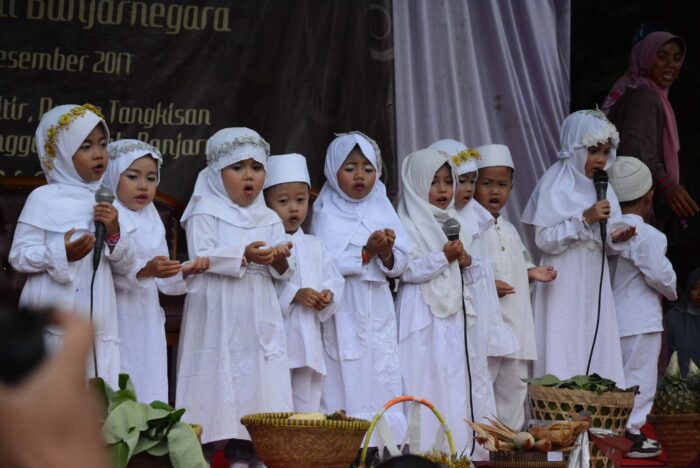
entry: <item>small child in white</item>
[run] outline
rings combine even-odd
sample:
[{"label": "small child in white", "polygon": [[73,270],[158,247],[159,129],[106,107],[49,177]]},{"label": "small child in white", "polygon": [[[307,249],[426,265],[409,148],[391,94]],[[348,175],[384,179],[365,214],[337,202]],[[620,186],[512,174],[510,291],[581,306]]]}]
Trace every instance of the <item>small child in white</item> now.
[{"label": "small child in white", "polygon": [[[20,305],[35,308],[62,308],[90,318],[95,331],[94,352],[89,358],[87,375],[93,378],[97,374],[112,386],[117,384],[120,369],[118,339],[117,310],[112,273],[125,273],[131,270],[135,259],[131,237],[127,232],[121,232],[117,209],[105,201],[95,204],[95,194],[101,185],[108,162],[106,147],[109,139],[109,131],[99,109],[89,104],[57,106],[43,115],[36,132],[36,144],[41,166],[48,184],[37,188],[29,196],[19,217],[9,257],[10,262],[15,269],[28,274],[20,299]],[[106,236],[97,270],[93,269],[95,222],[100,222],[106,227]],[[59,346],[62,340],[62,330],[52,326],[47,329],[45,339],[49,347]],[[92,312],[90,316],[92,282]]]},{"label": "small child in white", "polygon": [[276,212],[282,220],[288,239],[293,244],[292,255],[296,263],[294,274],[287,282],[276,284],[284,319],[295,412],[319,412],[322,387],[326,369],[320,325],[332,316],[343,292],[344,280],[321,240],[314,236],[305,233],[301,227],[307,217],[310,194],[310,180],[305,157],[299,154],[278,155],[268,158],[264,194],[267,206]]},{"label": "small child in white", "polygon": [[653,201],[652,175],[647,166],[637,158],[618,156],[609,173],[609,181],[619,200],[624,222],[636,228],[637,235],[632,238],[618,256],[610,257],[613,292],[622,352],[623,369],[627,386],[639,385],[640,392],[637,396],[627,426],[626,436],[634,443],[627,456],[633,458],[651,458],[659,455],[661,450],[658,444],[641,433],[640,429],[645,423],[652,406],[656,388],[658,359],[661,348],[662,322],[662,308],[660,294],[670,301],[676,300],[676,275],[670,262],[665,256],[667,241],[663,233],[644,221],[651,212]]},{"label": "small child in white", "polygon": [[108,144],[109,164],[103,183],[116,194],[114,206],[118,209],[123,231],[132,232],[136,257],[134,268],[126,275],[115,274],[114,279],[117,297],[120,359],[121,371],[130,375],[141,402],[168,401],[167,354],[164,313],[159,303],[158,292],[171,295],[185,294],[188,290],[184,278],[191,274],[200,273],[208,268],[208,257],[196,257],[194,261],[182,263],[169,259],[164,226],[153,201],[160,178],[161,154],[155,147],[139,140],[125,139]]},{"label": "small child in white", "polygon": [[529,281],[549,282],[556,278],[556,272],[553,267],[535,267],[515,227],[501,216],[500,212],[507,201],[513,185],[514,165],[508,147],[504,145],[492,144],[478,147],[481,158],[476,161],[479,171],[475,193],[476,200],[491,212],[497,222],[483,235],[496,279],[496,289],[499,297],[504,320],[515,334],[520,348],[504,357],[489,356],[489,369],[493,382],[498,416],[511,428],[518,431],[525,426],[524,406],[527,393],[527,384],[521,380],[528,377],[529,362],[537,358],[532,308],[530,298]]}]

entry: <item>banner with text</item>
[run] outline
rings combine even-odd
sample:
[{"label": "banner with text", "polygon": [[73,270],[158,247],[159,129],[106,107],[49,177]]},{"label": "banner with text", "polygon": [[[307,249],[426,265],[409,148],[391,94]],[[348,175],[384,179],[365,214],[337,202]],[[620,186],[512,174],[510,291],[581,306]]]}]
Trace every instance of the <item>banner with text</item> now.
[{"label": "banner with text", "polygon": [[390,192],[396,191],[395,142],[391,0],[332,2],[321,0],[209,0],[135,1],[113,0],[0,0],[0,176],[28,177],[41,174],[33,137],[41,115],[55,105],[92,103],[101,107],[114,139],[137,138],[157,146],[166,157],[159,189],[186,203],[199,170],[205,166],[204,152],[207,138],[223,127],[246,126],[258,131],[271,144],[272,154],[298,152],[307,156],[313,184],[322,185],[324,152],[334,133],[358,129],[375,138],[381,147]]}]

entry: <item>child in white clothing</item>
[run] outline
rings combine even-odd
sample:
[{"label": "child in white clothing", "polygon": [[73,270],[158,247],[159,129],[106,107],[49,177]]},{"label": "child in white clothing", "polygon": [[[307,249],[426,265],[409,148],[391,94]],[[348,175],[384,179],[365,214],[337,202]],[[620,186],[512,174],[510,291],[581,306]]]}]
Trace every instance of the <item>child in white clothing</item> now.
[{"label": "child in white clothing", "polygon": [[[472,392],[469,381],[477,370],[483,370],[488,381],[485,354],[477,353],[467,329],[483,318],[478,316],[464,292],[465,287],[482,276],[481,264],[467,253],[462,243],[467,240],[467,233],[460,230],[459,239],[449,240],[443,230],[445,223],[457,215],[453,207],[453,194],[456,186],[454,173],[444,152],[429,148],[410,154],[404,159],[401,172],[403,195],[399,203],[398,213],[412,243],[411,259],[404,273],[396,302],[396,311],[399,323],[399,347],[404,393],[425,398],[435,405],[445,417],[459,453],[465,450],[469,453],[473,443],[471,431],[465,421],[473,419],[471,405],[483,407],[481,392]],[[435,417],[421,420],[420,447],[411,447],[414,451],[430,449],[441,426]],[[446,445],[438,448],[446,451]]]},{"label": "child in white clothing", "polygon": [[[349,415],[370,420],[388,401],[401,394],[401,379],[399,367],[396,321],[393,301],[386,277],[398,277],[406,268],[410,246],[397,215],[387,196],[384,184],[379,180],[382,166],[379,148],[373,140],[357,131],[340,135],[331,142],[326,153],[324,172],[326,181],[314,205],[312,216],[311,232],[323,240],[340,273],[346,278],[343,296],[334,315],[322,326],[327,372],[322,394],[321,411],[329,412],[345,409]],[[406,427],[406,420],[399,407],[393,406],[384,415],[396,441],[402,440]]]},{"label": "child in white clothing", "polygon": [[282,315],[273,280],[287,280],[293,273],[287,262],[291,247],[286,238],[283,223],[275,212],[265,206],[262,194],[269,145],[255,132],[246,128],[227,128],[217,132],[207,142],[207,167],[200,172],[192,197],[182,217],[186,231],[190,258],[209,256],[209,269],[202,275],[202,286],[187,295],[180,339],[176,404],[187,409],[184,417],[203,426],[202,443],[234,438],[239,441],[228,445],[248,448],[229,455],[236,460],[247,458],[252,447],[240,440],[250,441],[250,436],[239,419],[249,413],[291,411],[293,406]]},{"label": "child in white clothing", "polygon": [[176,260],[169,260],[164,227],[153,201],[160,178],[161,156],[157,148],[138,140],[124,139],[108,144],[109,163],[104,182],[116,195],[114,205],[119,211],[123,229],[132,233],[136,258],[133,270],[126,275],[114,275],[117,298],[121,372],[129,374],[135,386],[139,400],[144,402],[159,401],[168,402],[167,355],[164,313],[159,303],[158,292],[173,295],[185,294],[187,290],[184,279],[188,275],[206,270],[209,261],[206,257],[182,264]]},{"label": "child in white clothing", "polygon": [[607,261],[603,256],[600,221],[607,219],[606,254],[617,254],[624,248],[624,242],[634,235],[634,229],[622,221],[619,204],[612,188],[608,186],[604,200],[598,201],[592,178],[595,171],[608,168],[614,163],[619,136],[616,129],[598,109],[574,112],[563,121],[559,160],[551,166],[539,181],[523,213],[522,221],[535,227],[535,242],[542,252],[541,263],[554,265],[558,273],[556,282],[535,284],[532,300],[538,341],[537,360],[534,365],[534,376],[552,374],[562,379],[593,372],[615,381],[620,388],[625,388],[625,383],[617,322]]},{"label": "child in white clothing", "polygon": [[[96,374],[112,386],[117,386],[120,367],[119,358],[117,312],[112,274],[129,272],[134,264],[133,246],[128,232],[120,232],[117,208],[106,202],[95,203],[95,194],[101,184],[108,162],[106,147],[109,137],[107,126],[98,108],[87,104],[58,106],[44,114],[36,132],[36,140],[41,166],[48,183],[36,189],[30,194],[20,215],[14,237],[9,259],[14,269],[29,274],[20,298],[20,305],[32,308],[58,308],[79,313],[90,318],[95,329],[94,349],[87,367],[87,375],[93,378]],[[99,258],[93,259],[95,225],[98,221],[105,226],[106,238]],[[47,345],[51,348],[60,344],[62,332],[57,327],[50,327],[46,334]],[[95,271],[93,260],[99,261]]]},{"label": "child in white clothing", "polygon": [[477,161],[479,171],[475,193],[475,199],[492,214],[496,222],[483,236],[495,276],[495,287],[499,297],[504,320],[516,335],[519,349],[505,356],[489,356],[489,368],[494,386],[498,416],[510,427],[517,431],[525,427],[525,414],[524,407],[527,394],[527,384],[521,380],[528,377],[530,361],[536,359],[535,335],[530,297],[529,281],[550,282],[556,277],[556,271],[551,267],[535,267],[515,227],[501,216],[501,211],[508,200],[513,184],[514,166],[509,150],[506,145],[493,144],[477,147],[480,157]]},{"label": "child in white clothing", "polygon": [[620,338],[624,374],[627,386],[639,385],[639,393],[635,398],[634,407],[628,420],[626,436],[634,442],[627,456],[635,458],[653,458],[661,452],[657,442],[645,437],[640,430],[645,423],[652,406],[656,388],[658,359],[661,348],[661,335],[663,330],[661,296],[670,301],[676,300],[676,275],[670,262],[665,255],[667,243],[666,236],[644,220],[649,217],[653,204],[652,176],[647,166],[638,158],[618,156],[609,173],[609,182],[616,194],[621,206],[623,221],[636,228],[637,235],[632,238],[618,256],[610,257],[613,292]]},{"label": "child in white clothing", "polygon": [[291,374],[295,412],[319,412],[322,386],[326,371],[321,332],[321,323],[327,321],[333,314],[342,295],[344,280],[320,239],[305,233],[301,227],[307,216],[310,194],[310,181],[305,157],[299,154],[278,155],[268,158],[264,192],[267,206],[274,210],[282,220],[289,240],[293,245],[292,254],[295,261],[295,272],[287,282],[276,284],[285,325],[287,349]]}]

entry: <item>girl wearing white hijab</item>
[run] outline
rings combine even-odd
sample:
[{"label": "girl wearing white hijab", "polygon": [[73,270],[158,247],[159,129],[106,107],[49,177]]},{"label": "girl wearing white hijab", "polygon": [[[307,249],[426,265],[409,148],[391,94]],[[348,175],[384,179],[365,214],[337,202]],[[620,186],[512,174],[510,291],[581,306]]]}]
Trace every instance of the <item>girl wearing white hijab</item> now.
[{"label": "girl wearing white hijab", "polygon": [[[96,106],[59,105],[43,115],[36,133],[37,150],[48,184],[36,189],[30,194],[20,215],[14,237],[9,259],[14,269],[29,274],[20,298],[20,305],[35,308],[61,308],[88,317],[90,310],[90,293],[93,274],[93,257],[95,221],[102,222],[106,228],[107,237],[94,278],[92,323],[95,329],[95,354],[97,358],[97,373],[111,385],[116,385],[120,369],[119,358],[117,314],[112,272],[125,273],[132,268],[134,260],[129,233],[120,233],[117,209],[105,202],[95,204],[95,193],[100,186],[108,162],[106,148],[110,133]],[[47,345],[51,347],[60,345],[62,331],[52,327],[47,330]],[[94,365],[91,354],[87,368],[87,375],[94,378]]]},{"label": "girl wearing white hijab", "polygon": [[[533,307],[537,340],[538,358],[534,365],[534,376],[553,374],[562,379],[586,373],[596,327],[602,256],[601,234],[598,221],[608,219],[607,254],[617,254],[624,247],[622,243],[634,235],[634,229],[621,222],[621,211],[613,188],[608,186],[606,200],[597,202],[592,176],[595,169],[607,169],[614,163],[619,139],[617,130],[598,109],[574,112],[563,121],[559,160],[547,170],[536,186],[523,214],[522,221],[535,227],[535,243],[541,251],[541,265],[553,265],[558,274],[557,280],[550,283],[536,283],[533,296]],[[619,336],[608,266],[605,259],[601,296],[600,322],[589,372],[614,380],[621,389],[625,387]]]},{"label": "girl wearing white hijab", "polygon": [[230,439],[251,440],[248,432],[240,422],[241,417],[250,413],[292,411],[292,395],[282,316],[273,280],[286,280],[293,272],[286,262],[290,246],[286,241],[282,222],[275,212],[266,207],[262,195],[266,161],[269,154],[269,145],[258,133],[246,128],[227,128],[217,132],[207,142],[207,167],[200,172],[190,201],[181,219],[186,230],[190,259],[205,256],[210,260],[209,268],[201,277],[201,285],[196,291],[188,293],[184,310],[179,350],[176,403],[186,409],[185,419],[203,425],[202,443]]},{"label": "girl wearing white hijab", "polygon": [[[412,243],[411,261],[404,273],[396,302],[396,312],[399,323],[399,347],[404,393],[429,399],[445,415],[447,424],[452,431],[457,450],[470,452],[472,434],[465,421],[472,418],[470,407],[470,389],[477,419],[495,413],[493,391],[488,372],[486,354],[477,352],[473,323],[484,319],[473,311],[470,294],[463,288],[481,279],[484,272],[480,262],[469,255],[464,248],[471,235],[461,229],[459,240],[448,241],[443,229],[444,222],[457,216],[452,204],[456,178],[445,154],[435,149],[429,148],[408,155],[404,160],[401,173],[404,193],[399,203],[398,213]],[[432,417],[421,420],[420,446],[416,450],[427,450],[432,446],[441,427],[438,420]],[[465,344],[468,348],[472,385],[469,389]],[[482,449],[475,458],[488,458]],[[444,440],[438,450],[447,450]]]},{"label": "girl wearing white hijab", "polygon": [[[401,394],[401,382],[397,341],[396,320],[393,301],[386,277],[398,277],[406,268],[410,246],[397,215],[386,194],[385,186],[379,179],[382,167],[379,149],[373,140],[357,131],[340,135],[331,142],[327,150],[324,171],[326,181],[313,208],[311,233],[322,239],[341,274],[345,277],[345,289],[334,316],[322,324],[327,374],[322,394],[321,411],[332,412],[343,407],[350,416],[370,419],[388,401]],[[384,414],[395,440],[402,440],[406,427],[406,420],[399,407],[394,406]]]},{"label": "girl wearing white hijab", "polygon": [[129,374],[135,386],[139,400],[144,402],[159,401],[168,402],[167,357],[165,330],[165,315],[159,303],[158,293],[178,295],[187,293],[184,276],[205,270],[208,259],[204,258],[182,264],[176,260],[169,260],[164,226],[153,202],[160,176],[162,157],[157,148],[138,140],[125,139],[108,144],[109,163],[103,183],[116,194],[114,205],[118,210],[121,218],[131,229],[136,259],[133,270],[127,275],[114,275],[117,299],[121,372]]}]

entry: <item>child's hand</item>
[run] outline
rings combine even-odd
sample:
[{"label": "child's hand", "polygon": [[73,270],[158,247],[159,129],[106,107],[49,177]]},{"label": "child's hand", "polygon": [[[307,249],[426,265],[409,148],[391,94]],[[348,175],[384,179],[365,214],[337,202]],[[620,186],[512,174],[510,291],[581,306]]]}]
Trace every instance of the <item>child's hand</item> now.
[{"label": "child's hand", "polygon": [[323,299],[322,294],[315,290],[311,288],[300,288],[297,292],[294,298],[294,302],[302,305],[308,308],[316,310],[322,310]]},{"label": "child's hand", "polygon": [[169,258],[165,256],[157,256],[147,262],[145,266],[137,273],[136,277],[139,278],[153,277],[158,278],[168,278],[174,276],[182,270],[182,267],[179,261],[175,260],[169,260]]},{"label": "child's hand", "polygon": [[463,243],[459,240],[453,240],[446,243],[443,248],[443,252],[449,264],[453,262],[453,261],[458,260],[464,251]]},{"label": "child's hand", "polygon": [[291,250],[293,246],[292,242],[286,242],[273,247],[274,253],[274,262],[280,261],[287,258],[291,256]]},{"label": "child's hand", "polygon": [[94,220],[101,222],[105,225],[107,235],[114,235],[119,233],[118,210],[112,204],[105,202],[100,202],[95,205],[94,212]]},{"label": "child's hand", "polygon": [[377,230],[371,234],[369,238],[365,247],[365,251],[370,258],[376,255],[382,254],[386,254],[391,251],[391,247],[387,238],[386,232],[383,230]]},{"label": "child's hand", "polygon": [[64,234],[64,242],[66,253],[67,261],[72,262],[80,260],[93,250],[95,243],[95,239],[93,235],[89,233],[84,234],[74,241],[70,240],[77,228],[73,228]]},{"label": "child's hand", "polygon": [[510,285],[500,280],[495,281],[498,297],[503,297],[509,294],[513,294],[515,293],[515,289]]},{"label": "child's hand", "polygon": [[602,200],[591,206],[591,207],[584,211],[583,215],[587,222],[590,224],[609,218],[611,214],[611,209],[609,200]]},{"label": "child's hand", "polygon": [[330,290],[324,289],[326,290],[321,291],[321,307],[317,310],[321,310],[324,309],[332,303],[333,299],[333,294]]},{"label": "child's hand", "polygon": [[626,229],[613,231],[611,234],[611,238],[613,243],[625,242],[631,238],[636,235],[636,228],[633,226],[631,226]]},{"label": "child's hand", "polygon": [[543,266],[541,267],[535,267],[528,269],[528,277],[529,281],[536,281],[546,283],[554,280],[557,275],[557,271],[551,266]]},{"label": "child's hand", "polygon": [[458,263],[460,267],[461,268],[465,268],[470,266],[472,262],[472,258],[463,248],[458,259]]},{"label": "child's hand", "polygon": [[389,228],[385,228],[384,231],[390,249],[394,249],[393,248],[395,242],[396,236],[395,232],[391,229]]},{"label": "child's hand", "polygon": [[244,254],[246,259],[250,262],[265,265],[271,265],[275,259],[275,255],[276,251],[275,248],[264,248],[267,244],[261,241],[256,241],[246,246]]},{"label": "child's hand", "polygon": [[189,261],[182,263],[182,270],[183,278],[187,278],[190,274],[200,274],[204,272],[209,269],[209,257],[203,256],[205,257],[196,257],[193,261]]}]

